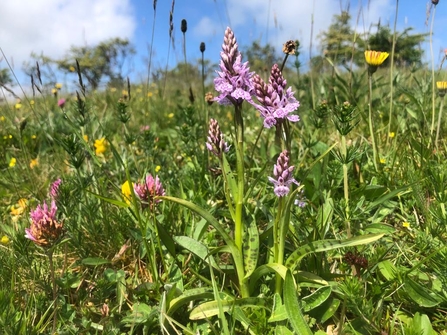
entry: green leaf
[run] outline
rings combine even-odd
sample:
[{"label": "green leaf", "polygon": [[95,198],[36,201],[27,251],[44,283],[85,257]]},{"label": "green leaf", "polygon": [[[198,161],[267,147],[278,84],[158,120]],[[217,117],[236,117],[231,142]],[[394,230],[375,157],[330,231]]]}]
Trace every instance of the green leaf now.
[{"label": "green leaf", "polygon": [[278,273],[284,280],[287,271],[286,267],[277,263],[268,263],[270,264],[266,264],[262,265],[255,269],[251,276],[249,283],[250,288],[250,292],[254,292],[253,291],[257,286],[257,282],[261,277],[270,273]]},{"label": "green leaf", "polygon": [[82,264],[88,266],[97,266],[111,263],[110,261],[102,258],[92,257],[90,258],[86,258],[81,261]]},{"label": "green leaf", "polygon": [[296,250],[290,255],[286,261],[285,266],[293,271],[302,259],[308,254],[313,253],[327,251],[345,247],[360,245],[371,243],[383,237],[385,234],[369,234],[367,235],[362,235],[351,238],[344,240],[324,240],[312,242],[301,247]]},{"label": "green leaf", "polygon": [[289,329],[284,326],[280,325],[278,325],[275,329],[275,335],[294,335],[294,333],[289,330]]},{"label": "green leaf", "polygon": [[197,256],[205,262],[220,271],[220,269],[218,265],[214,259],[210,254],[208,248],[203,244],[187,236],[176,236],[172,239],[181,246]]},{"label": "green leaf", "polygon": [[[268,309],[266,306],[266,300],[262,298],[253,298],[244,298],[233,300],[221,300],[221,306],[224,312],[228,312],[237,306],[241,307],[262,308]],[[209,301],[211,302],[206,302],[198,306],[191,311],[190,316],[190,320],[199,320],[208,318],[217,315],[219,311],[218,301]]]},{"label": "green leaf", "polygon": [[286,274],[283,293],[284,299],[284,303],[290,322],[295,333],[301,335],[313,335],[313,334],[307,323],[304,318],[299,304],[294,281],[292,274],[289,269]]},{"label": "green leaf", "polygon": [[412,300],[420,306],[425,307],[433,307],[438,305],[441,301],[437,295],[430,291],[424,286],[412,280],[411,278],[407,277],[404,283],[404,290]]},{"label": "green leaf", "polygon": [[275,293],[274,298],[274,302],[272,314],[268,320],[269,324],[271,322],[276,322],[286,320],[288,317],[284,304],[282,302],[281,296],[277,293]]},{"label": "green leaf", "polygon": [[179,308],[193,301],[199,300],[203,300],[214,299],[213,289],[205,286],[204,288],[197,288],[188,290],[184,292],[178,297],[171,300],[168,309],[167,314],[172,316],[175,311]]},{"label": "green leaf", "polygon": [[380,273],[386,280],[391,281],[396,280],[397,276],[396,275],[398,270],[397,269],[391,262],[390,260],[384,260],[377,264],[378,269]]},{"label": "green leaf", "polygon": [[172,237],[168,232],[163,225],[161,225],[157,220],[156,222],[157,230],[161,241],[162,241],[169,253],[175,258],[176,256],[175,246],[175,242]]},{"label": "green leaf", "polygon": [[307,296],[302,298],[302,300],[305,304],[303,306],[303,310],[304,312],[308,312],[313,309],[321,305],[322,304],[330,297],[332,290],[330,286],[326,286],[318,289],[314,292],[311,294]]},{"label": "green leaf", "polygon": [[309,313],[311,316],[315,317],[318,322],[324,323],[332,317],[336,312],[340,305],[341,301],[338,299],[332,298],[330,298]]},{"label": "green leaf", "polygon": [[411,331],[414,331],[415,334],[426,335],[436,335],[437,333],[433,330],[432,325],[429,318],[426,314],[422,314],[422,315],[418,312],[413,316]]},{"label": "green leaf", "polygon": [[248,234],[246,241],[244,241],[243,250],[244,257],[245,275],[245,279],[249,278],[250,276],[256,268],[258,262],[259,248],[259,235],[258,228],[255,221],[253,220],[247,230]]}]

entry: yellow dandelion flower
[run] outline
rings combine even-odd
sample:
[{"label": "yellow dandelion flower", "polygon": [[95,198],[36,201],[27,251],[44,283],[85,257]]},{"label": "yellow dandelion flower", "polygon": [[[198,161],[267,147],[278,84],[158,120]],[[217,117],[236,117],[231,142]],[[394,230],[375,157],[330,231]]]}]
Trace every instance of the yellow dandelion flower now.
[{"label": "yellow dandelion flower", "polygon": [[8,139],[12,139],[13,137],[10,133],[8,136]]},{"label": "yellow dandelion flower", "polygon": [[6,235],[5,235],[1,237],[0,242],[1,244],[5,245],[9,244],[10,240]]},{"label": "yellow dandelion flower", "polygon": [[75,70],[76,70],[74,66],[70,66],[69,69],[70,72],[75,72]]},{"label": "yellow dandelion flower", "polygon": [[36,159],[31,159],[30,163],[29,165],[31,169],[35,169],[33,168],[39,165],[38,158],[34,158]]},{"label": "yellow dandelion flower", "polygon": [[368,50],[366,51],[365,52],[365,59],[368,65],[371,65],[376,67],[379,66],[388,58],[389,54],[390,53],[377,51]]},{"label": "yellow dandelion flower", "polygon": [[394,138],[395,136],[395,132],[390,132],[389,134],[389,138]]},{"label": "yellow dandelion flower", "polygon": [[16,103],[15,106],[16,111],[17,110],[21,109],[22,105],[21,103]]},{"label": "yellow dandelion flower", "polygon": [[386,159],[384,158],[380,158],[380,162],[381,164],[385,164],[386,163]]},{"label": "yellow dandelion flower", "polygon": [[32,135],[31,137],[32,139],[36,139],[38,137],[36,135]]},{"label": "yellow dandelion flower", "polygon": [[56,95],[58,91],[58,89],[54,88],[51,90],[52,94]]},{"label": "yellow dandelion flower", "polygon": [[60,90],[62,87],[62,83],[56,83],[55,86],[56,89]]},{"label": "yellow dandelion flower", "polygon": [[447,81],[440,81],[436,82],[437,87],[439,96],[442,97],[444,97],[447,92]]},{"label": "yellow dandelion flower", "polygon": [[168,118],[173,118],[174,117],[174,113],[169,113],[168,116]]},{"label": "yellow dandelion flower", "polygon": [[30,105],[34,105],[35,103],[35,101],[34,100],[30,100]]},{"label": "yellow dandelion flower", "polygon": [[148,96],[149,98],[153,96],[153,93],[152,92],[148,92],[147,94],[147,98]]},{"label": "yellow dandelion flower", "polygon": [[388,58],[389,54],[390,53],[384,52],[367,50],[366,52],[365,50],[365,58],[366,62],[368,65],[368,72],[370,76],[377,70],[378,66],[379,66]]},{"label": "yellow dandelion flower", "polygon": [[84,134],[83,137],[84,141],[87,142],[88,142],[89,138],[88,135]]},{"label": "yellow dandelion flower", "polygon": [[126,90],[122,90],[122,95],[126,97],[128,96],[128,91]]},{"label": "yellow dandelion flower", "polygon": [[155,168],[155,172],[157,173],[161,170],[161,166],[157,165]]},{"label": "yellow dandelion flower", "polygon": [[131,184],[133,188],[133,183],[129,183],[129,181],[127,181],[123,183],[121,189],[123,197],[127,204],[130,204],[130,201],[132,197]]},{"label": "yellow dandelion flower", "polygon": [[110,91],[112,92],[116,92],[116,88],[114,87],[110,87]]},{"label": "yellow dandelion flower", "polygon": [[402,227],[407,228],[407,229],[410,228],[410,223],[406,221],[402,223]]},{"label": "yellow dandelion flower", "polygon": [[10,160],[9,164],[9,168],[10,166],[11,168],[15,166],[17,161],[16,158],[12,157]]},{"label": "yellow dandelion flower", "polygon": [[107,149],[108,144],[104,136],[103,138],[95,140],[94,147],[95,147],[95,151],[96,155],[99,155],[105,153]]},{"label": "yellow dandelion flower", "polygon": [[4,116],[0,116],[0,121],[4,122],[5,121],[5,117]]}]

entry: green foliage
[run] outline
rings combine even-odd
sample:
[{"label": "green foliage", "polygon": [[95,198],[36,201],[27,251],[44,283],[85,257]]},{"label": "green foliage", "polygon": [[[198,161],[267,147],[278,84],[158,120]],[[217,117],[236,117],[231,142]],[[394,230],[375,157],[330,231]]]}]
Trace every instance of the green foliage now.
[{"label": "green foliage", "polygon": [[[0,213],[2,221],[0,228],[0,327],[7,334],[51,334],[55,315],[55,330],[61,334],[298,334],[321,334],[324,329],[336,329],[339,334],[432,334],[445,331],[447,306],[446,165],[444,157],[447,146],[442,136],[436,147],[429,130],[432,86],[424,68],[394,68],[393,85],[396,93],[390,102],[388,69],[379,69],[373,76],[371,103],[367,98],[367,72],[363,69],[345,69],[353,55],[348,16],[341,16],[336,23],[344,33],[336,37],[334,26],[329,34],[331,67],[298,74],[295,87],[300,104],[300,122],[279,128],[290,136],[290,165],[295,166],[294,177],[302,184],[278,200],[268,179],[278,155],[277,133],[265,128],[252,106],[243,105],[241,109],[191,102],[189,87],[180,79],[189,73],[193,93],[201,84],[201,75],[190,63],[167,71],[153,71],[161,76],[149,87],[129,83],[123,92],[112,87],[94,92],[82,88],[75,94],[56,93],[68,99],[64,107],[59,107],[54,95],[45,94],[45,74],[56,63],[48,58],[42,58],[40,79],[36,77],[35,88],[42,93],[31,101],[24,98],[19,108],[6,104],[0,105]],[[62,179],[57,198],[58,219],[64,222],[64,234],[52,252],[56,280],[52,280],[48,255],[23,236],[29,225],[29,212],[50,199],[49,187],[56,178]],[[103,48],[72,49],[61,68],[69,70],[76,55],[86,57],[74,76],[88,81],[91,86],[100,81],[95,63],[108,62],[110,69],[100,73],[110,79],[123,79],[115,62],[131,52],[126,41],[114,40],[104,43]],[[143,203],[132,186],[125,194],[124,184],[141,182],[148,173],[159,177],[167,194]],[[205,150],[208,133],[206,115],[219,120],[224,137],[232,148],[217,158]],[[247,53],[261,70],[275,61],[272,48],[254,44]],[[370,102],[380,161],[378,169],[374,168],[367,116]],[[391,105],[395,112],[391,121],[385,112]],[[393,135],[386,132],[389,121]],[[57,292],[56,300],[52,299],[54,286]]]}]

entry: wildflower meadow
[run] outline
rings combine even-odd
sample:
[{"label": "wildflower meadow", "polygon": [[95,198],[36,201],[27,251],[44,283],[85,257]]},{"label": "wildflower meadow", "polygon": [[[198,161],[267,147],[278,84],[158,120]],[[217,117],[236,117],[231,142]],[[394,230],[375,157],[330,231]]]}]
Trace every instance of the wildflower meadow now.
[{"label": "wildflower meadow", "polygon": [[[391,42],[387,48],[373,39],[348,40],[348,48],[327,48],[327,54],[314,58],[304,70],[300,54],[306,47],[293,40],[273,45],[276,57],[273,63],[248,58],[250,47],[238,45],[238,30],[228,26],[221,34],[221,54],[208,54],[205,42],[198,46],[203,58],[195,63],[182,62],[175,70],[164,70],[140,83],[116,76],[102,85],[88,64],[77,58],[58,63],[60,74],[63,70],[74,78],[74,84],[47,80],[42,62],[37,62],[30,75],[32,86],[20,94],[2,83],[3,101],[0,105],[0,334],[318,334],[447,334],[447,126],[443,116],[447,74],[443,67],[447,51],[438,66],[405,58],[396,31],[390,30]],[[183,19],[180,30],[187,40],[187,22]],[[430,1],[433,10],[444,2]],[[117,45],[128,47],[124,41],[116,40]]]}]

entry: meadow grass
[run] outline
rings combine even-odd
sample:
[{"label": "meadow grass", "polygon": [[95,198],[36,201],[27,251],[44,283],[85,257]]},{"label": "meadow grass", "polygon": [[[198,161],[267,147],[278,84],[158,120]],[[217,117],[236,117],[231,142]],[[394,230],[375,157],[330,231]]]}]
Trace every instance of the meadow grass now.
[{"label": "meadow grass", "polygon": [[[0,328],[3,334],[333,334],[445,334],[447,306],[447,192],[445,124],[441,117],[445,86],[435,87],[429,69],[394,68],[392,79],[387,68],[380,68],[371,76],[365,68],[320,74],[310,72],[297,76],[284,72],[300,103],[300,122],[289,123],[282,134],[263,127],[263,119],[252,105],[244,103],[236,107],[205,103],[202,91],[215,91],[211,84],[204,88],[200,72],[188,71],[191,85],[164,78],[152,83],[135,84],[91,93],[80,81],[76,94],[57,88],[54,92],[37,83],[40,93],[17,102],[0,105],[1,218],[0,273]],[[44,248],[25,238],[25,229],[30,227],[30,212],[53,199],[58,208],[56,220],[64,225],[64,233]],[[268,179],[285,146],[288,150],[289,166],[294,166],[293,177],[298,182],[285,197],[278,197]],[[204,143],[209,142],[208,116],[218,121],[229,150],[213,155]],[[145,201],[132,185],[143,183],[148,174],[158,177],[166,193],[151,193]],[[59,177],[62,181],[54,196],[50,187]],[[432,123],[439,121],[439,130],[434,134]]]}]

